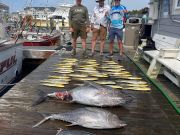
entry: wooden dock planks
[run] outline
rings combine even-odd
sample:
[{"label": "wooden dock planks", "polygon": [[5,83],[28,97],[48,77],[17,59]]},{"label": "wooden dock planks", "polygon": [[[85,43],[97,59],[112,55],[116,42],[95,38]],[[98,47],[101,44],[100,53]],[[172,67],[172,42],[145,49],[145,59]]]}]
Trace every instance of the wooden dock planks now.
[{"label": "wooden dock planks", "polygon": [[[60,121],[48,121],[36,128],[31,127],[38,122],[43,119],[41,113],[52,113],[65,112],[69,110],[75,109],[79,107],[84,107],[84,105],[63,103],[59,101],[55,100],[48,100],[41,104],[34,107],[31,106],[33,102],[38,97],[38,93],[41,89],[46,92],[51,92],[59,89],[50,88],[40,85],[40,80],[47,78],[53,68],[52,65],[56,63],[60,60],[60,55],[54,55],[46,61],[14,87],[6,94],[0,98],[0,135],[55,135],[57,130],[60,128],[67,129],[75,129],[82,130],[94,133],[98,135],[155,135],[178,135],[180,132],[180,117],[169,104],[167,100],[163,96],[163,95],[152,86],[153,91],[149,92],[129,91],[135,98],[133,102],[123,107],[104,108],[118,115],[122,120],[126,121],[128,125],[124,129],[102,130],[95,130],[83,128],[78,126],[70,127],[65,127],[68,123]],[[127,59],[121,63],[133,72],[139,72],[131,62]]]}]

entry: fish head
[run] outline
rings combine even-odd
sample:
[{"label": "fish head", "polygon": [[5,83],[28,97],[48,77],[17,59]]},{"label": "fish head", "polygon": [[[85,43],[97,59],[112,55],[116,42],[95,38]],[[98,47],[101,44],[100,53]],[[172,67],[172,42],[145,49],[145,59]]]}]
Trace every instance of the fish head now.
[{"label": "fish head", "polygon": [[63,101],[72,101],[73,98],[72,98],[71,94],[67,91],[63,92],[57,92],[56,94],[56,98],[61,99]]},{"label": "fish head", "polygon": [[127,124],[123,121],[118,118],[117,115],[109,115],[108,117],[108,121],[109,125],[113,126],[110,128],[121,128],[126,126]]}]

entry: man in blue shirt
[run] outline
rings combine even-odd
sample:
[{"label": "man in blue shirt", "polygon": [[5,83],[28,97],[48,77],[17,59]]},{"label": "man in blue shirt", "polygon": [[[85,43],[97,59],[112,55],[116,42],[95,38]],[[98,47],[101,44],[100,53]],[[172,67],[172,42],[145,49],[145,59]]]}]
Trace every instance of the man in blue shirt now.
[{"label": "man in blue shirt", "polygon": [[113,47],[115,38],[117,37],[118,44],[119,48],[120,58],[122,58],[123,50],[122,37],[123,39],[123,31],[124,25],[125,15],[127,12],[126,7],[120,4],[120,1],[122,0],[114,0],[114,5],[111,9],[107,15],[107,16],[109,20],[109,34],[110,46],[109,50],[110,48],[110,55],[109,53],[108,57],[113,57]]}]

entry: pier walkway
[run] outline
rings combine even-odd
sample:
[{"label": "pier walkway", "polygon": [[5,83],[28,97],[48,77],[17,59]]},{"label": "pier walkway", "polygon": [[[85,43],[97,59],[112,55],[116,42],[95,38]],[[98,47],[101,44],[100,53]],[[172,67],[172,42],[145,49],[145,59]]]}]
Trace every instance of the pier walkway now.
[{"label": "pier walkway", "polygon": [[[23,79],[2,97],[0,99],[0,135],[56,135],[58,128],[66,129],[81,130],[90,132],[94,133],[98,135],[180,135],[180,116],[176,112],[171,106],[164,96],[154,86],[149,83],[152,90],[148,92],[140,91],[128,91],[128,93],[132,94],[135,98],[132,103],[130,103],[122,107],[118,107],[104,108],[118,115],[119,118],[125,121],[128,125],[124,128],[120,129],[104,130],[96,130],[83,128],[79,126],[69,127],[65,127],[68,123],[60,121],[48,121],[36,128],[31,127],[38,122],[43,119],[41,113],[52,113],[65,112],[77,108],[84,107],[84,105],[76,104],[70,104],[55,100],[48,100],[41,104],[36,106],[32,106],[33,101],[37,99],[39,91],[43,91],[48,93],[59,90],[57,88],[53,88],[42,86],[39,81],[46,79],[50,75],[55,75],[51,71],[55,68],[53,65],[61,61],[63,56],[64,58],[71,57],[69,53],[66,53],[61,56],[57,54],[52,56],[48,59],[30,74]],[[120,64],[124,66],[127,71],[130,71],[133,75],[137,75],[143,78],[147,81],[145,77],[133,63],[124,55],[124,60]],[[76,86],[73,83],[66,87],[66,89],[71,89]],[[99,54],[93,58],[98,60],[100,60]],[[78,59],[82,56],[79,53],[77,57]],[[116,56],[114,59],[116,62]]]}]

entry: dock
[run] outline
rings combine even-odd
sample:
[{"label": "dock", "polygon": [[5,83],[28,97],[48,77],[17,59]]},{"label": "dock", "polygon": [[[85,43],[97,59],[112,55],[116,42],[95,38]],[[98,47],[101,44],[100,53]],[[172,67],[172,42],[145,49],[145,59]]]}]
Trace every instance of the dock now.
[{"label": "dock", "polygon": [[[38,122],[43,119],[42,113],[48,114],[55,113],[64,112],[78,108],[85,107],[87,106],[73,103],[66,103],[56,100],[47,100],[43,103],[36,106],[32,106],[33,102],[38,98],[38,92],[43,91],[49,93],[60,90],[69,90],[75,87],[72,83],[66,87],[61,89],[42,86],[40,83],[41,80],[46,79],[50,75],[55,75],[55,73],[50,72],[55,68],[53,65],[60,62],[64,58],[71,57],[69,52],[62,54],[55,54],[51,56],[43,63],[30,74],[23,79],[2,97],[0,99],[0,135],[55,135],[58,129],[81,130],[93,133],[97,135],[180,135],[180,117],[172,107],[167,100],[157,88],[146,79],[146,78],[132,62],[125,55],[123,61],[119,63],[125,67],[125,69],[135,75],[141,76],[145,80],[147,81],[150,86],[152,90],[147,92],[141,91],[134,91],[130,90],[127,92],[136,98],[130,103],[121,107],[115,107],[103,108],[117,115],[119,118],[127,123],[126,127],[119,129],[103,130],[99,130],[89,129],[78,126],[67,127],[68,123],[60,121],[48,121],[36,128],[31,127]],[[79,59],[87,59],[85,58],[81,58],[81,52],[76,57]],[[101,59],[98,54],[92,59]],[[112,59],[117,62],[115,57]],[[106,60],[108,59],[104,57],[102,59]]]}]

